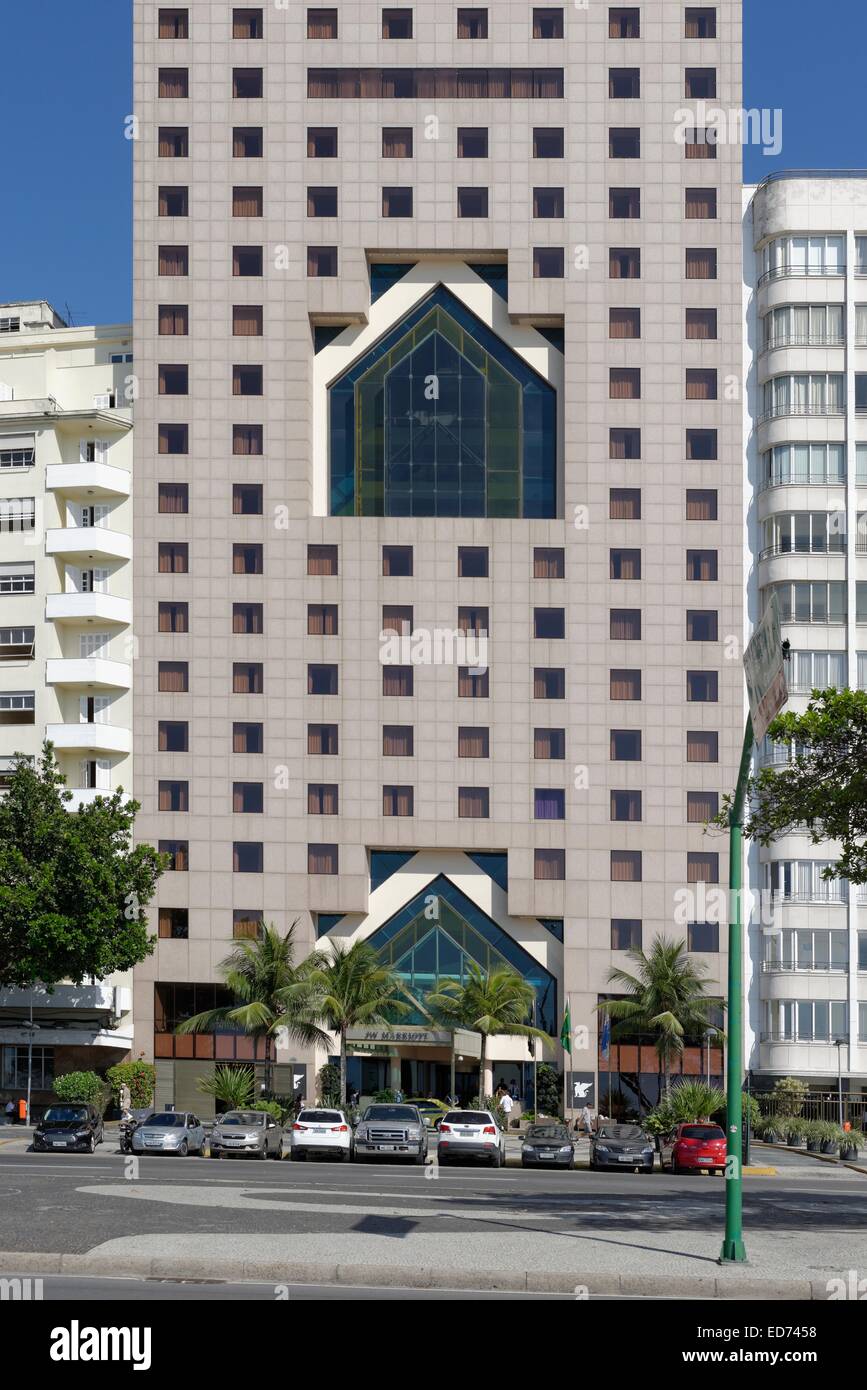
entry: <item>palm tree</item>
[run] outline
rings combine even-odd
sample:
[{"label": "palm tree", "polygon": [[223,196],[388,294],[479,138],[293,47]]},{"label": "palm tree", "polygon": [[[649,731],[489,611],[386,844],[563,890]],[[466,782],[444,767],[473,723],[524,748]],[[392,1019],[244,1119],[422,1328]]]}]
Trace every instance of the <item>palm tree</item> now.
[{"label": "palm tree", "polygon": [[336,942],[330,945],[330,954],[318,953],[309,978],[318,995],[320,1015],[331,1032],[340,1035],[340,1086],[341,1104],[346,1099],[347,1034],[349,1029],[366,1026],[387,1027],[413,1010],[413,1005],[406,1001],[404,986],[391,969],[381,963],[376,951],[366,942],[357,942],[349,948]]},{"label": "palm tree", "polygon": [[273,1071],[272,1048],[278,1034],[285,1030],[291,1040],[302,1046],[327,1045],[329,1038],[316,1021],[321,1015],[317,991],[311,981],[317,958],[313,955],[296,967],[294,936],[297,920],[283,937],[273,924],[266,925],[258,938],[239,941],[229,956],[220,963],[218,971],[237,1002],[198,1013],[178,1026],[177,1033],[214,1032],[227,1023],[240,1027],[248,1036],[266,1041],[264,1074],[266,1095],[271,1096]]},{"label": "palm tree", "polygon": [[519,1036],[539,1039],[544,1043],[552,1044],[551,1038],[543,1031],[525,1023],[533,1009],[535,991],[521,976],[507,966],[497,967],[486,972],[473,962],[468,962],[467,977],[464,981],[453,979],[439,981],[436,988],[427,997],[427,1004],[434,1016],[450,1029],[463,1028],[480,1033],[481,1041],[479,1072],[479,1104],[484,1105],[484,1083],[488,1037],[495,1035]]},{"label": "palm tree", "polygon": [[707,983],[702,977],[704,970],[688,957],[685,940],[673,941],[657,935],[648,954],[636,947],[627,953],[637,969],[635,974],[620,968],[610,970],[608,980],[626,990],[626,998],[603,1001],[596,1008],[611,1019],[620,1034],[640,1032],[652,1035],[664,1081],[664,1092],[666,1099],[670,1096],[672,1060],[682,1054],[685,1036],[695,1035],[707,1028],[711,1011],[719,1007],[719,1001],[706,996]]}]

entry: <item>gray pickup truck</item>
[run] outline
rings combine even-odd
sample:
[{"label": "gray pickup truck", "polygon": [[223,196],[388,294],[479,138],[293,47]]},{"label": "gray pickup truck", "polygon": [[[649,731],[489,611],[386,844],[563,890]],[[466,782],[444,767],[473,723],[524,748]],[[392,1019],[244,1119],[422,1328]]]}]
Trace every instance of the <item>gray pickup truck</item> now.
[{"label": "gray pickup truck", "polygon": [[359,1121],[355,1132],[354,1149],[355,1160],[362,1162],[373,1156],[411,1158],[416,1164],[423,1165],[426,1160],[428,1145],[426,1125],[417,1108],[413,1105],[392,1103],[378,1103],[367,1106]]}]

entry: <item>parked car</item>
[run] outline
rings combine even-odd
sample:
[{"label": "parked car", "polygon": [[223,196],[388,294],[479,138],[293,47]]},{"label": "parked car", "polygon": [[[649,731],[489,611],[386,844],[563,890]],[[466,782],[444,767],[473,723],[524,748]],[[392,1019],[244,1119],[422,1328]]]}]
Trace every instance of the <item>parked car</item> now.
[{"label": "parked car", "polygon": [[60,1150],[83,1150],[93,1154],[97,1145],[103,1142],[103,1119],[99,1111],[91,1104],[57,1104],[49,1107],[34,1130],[32,1145],[35,1151]]},{"label": "parked car", "polygon": [[606,1124],[590,1137],[590,1167],[592,1171],[610,1168],[639,1171],[652,1171],[654,1166],[655,1147],[640,1126],[621,1124]]},{"label": "parked car", "polygon": [[295,1161],[306,1160],[308,1156],[317,1154],[330,1156],[344,1162],[351,1161],[353,1146],[352,1129],[344,1112],[340,1109],[302,1109],[293,1124],[290,1134],[290,1159]]},{"label": "parked car", "polygon": [[199,1119],[190,1112],[152,1112],[132,1133],[132,1149],[134,1153],[153,1152],[173,1153],[184,1157],[193,1150],[203,1157],[206,1138],[205,1131]]},{"label": "parked car", "polygon": [[487,1160],[491,1167],[499,1168],[505,1164],[505,1135],[490,1112],[482,1110],[449,1110],[440,1124],[437,1158],[441,1166],[463,1158]]},{"label": "parked car", "polygon": [[354,1148],[356,1160],[364,1162],[367,1158],[381,1156],[411,1158],[419,1165],[425,1164],[428,1148],[427,1130],[425,1122],[416,1105],[376,1103],[366,1108],[357,1125]]},{"label": "parked car", "polygon": [[722,1128],[715,1123],[680,1123],[671,1133],[664,1137],[661,1143],[661,1167],[675,1174],[706,1169],[715,1172],[724,1173],[726,1164],[726,1137]]},{"label": "parked car", "polygon": [[538,1124],[530,1127],[523,1141],[521,1157],[522,1167],[559,1167],[574,1168],[575,1148],[567,1126],[556,1122]]},{"label": "parked car", "polygon": [[209,1142],[210,1158],[221,1158],[228,1154],[248,1155],[260,1159],[271,1157],[280,1160],[282,1156],[283,1129],[268,1112],[233,1110],[219,1116],[211,1131]]},{"label": "parked car", "polygon": [[424,1120],[428,1129],[436,1129],[447,1111],[448,1107],[441,1102],[434,1099],[411,1099],[408,1103],[416,1107]]}]

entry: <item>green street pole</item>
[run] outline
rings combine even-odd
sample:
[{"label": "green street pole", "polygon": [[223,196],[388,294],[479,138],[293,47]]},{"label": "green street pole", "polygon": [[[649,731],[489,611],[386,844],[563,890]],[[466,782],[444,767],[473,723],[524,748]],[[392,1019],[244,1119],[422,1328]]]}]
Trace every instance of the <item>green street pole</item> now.
[{"label": "green street pole", "polygon": [[725,1191],[726,1199],[726,1217],[725,1234],[719,1259],[720,1263],[747,1263],[742,1226],[742,1156],[743,1010],[742,850],[744,806],[754,743],[752,719],[748,715],[736,790],[729,815],[730,895],[728,958],[727,1060],[727,1157]]}]

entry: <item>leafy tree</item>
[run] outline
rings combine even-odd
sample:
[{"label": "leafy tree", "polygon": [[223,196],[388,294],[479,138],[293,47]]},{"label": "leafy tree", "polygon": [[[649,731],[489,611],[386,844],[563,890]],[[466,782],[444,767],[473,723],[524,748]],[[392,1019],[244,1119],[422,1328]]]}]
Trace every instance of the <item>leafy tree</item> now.
[{"label": "leafy tree", "polygon": [[212,1076],[200,1078],[197,1082],[197,1089],[203,1094],[211,1096],[228,1110],[251,1108],[254,1083],[254,1071],[252,1067],[242,1066],[217,1065]]},{"label": "leafy tree", "polygon": [[781,1116],[797,1117],[801,1115],[808,1088],[805,1083],[794,1077],[785,1077],[776,1079],[771,1097],[774,1104],[774,1113]]},{"label": "leafy tree", "polygon": [[337,1108],[341,1107],[340,1080],[340,1068],[331,1063],[326,1063],[320,1069],[318,1075],[320,1090],[320,1094],[323,1106]]},{"label": "leafy tree", "polygon": [[[749,783],[750,808],[744,834],[766,846],[796,826],[807,825],[814,845],[840,842],[840,855],[825,875],[830,878],[845,878],[856,884],[867,883],[867,691],[829,689],[814,692],[804,714],[782,713],[768,728],[769,739],[793,749],[793,760],[782,768],[765,767]],[[725,803],[720,817],[728,813]]]},{"label": "leafy tree", "polygon": [[273,1066],[272,1052],[278,1035],[285,1030],[292,1041],[304,1047],[329,1041],[316,1021],[321,1012],[320,1003],[312,978],[312,969],[317,959],[314,955],[296,967],[294,936],[297,920],[283,937],[272,924],[267,925],[259,938],[239,941],[227,958],[220,963],[218,971],[237,1002],[199,1013],[184,1021],[176,1031],[181,1034],[218,1031],[228,1023],[240,1028],[250,1036],[267,1043],[264,1073],[266,1095],[271,1095]]},{"label": "leafy tree", "polygon": [[545,1032],[526,1023],[532,1014],[535,995],[533,988],[511,968],[500,966],[486,973],[474,962],[469,962],[466,980],[449,979],[439,982],[426,1001],[434,1016],[450,1029],[464,1028],[481,1034],[481,1051],[479,1069],[479,1096],[483,1095],[488,1038],[495,1035],[517,1036],[536,1038],[550,1045],[552,1041]]},{"label": "leafy tree", "polygon": [[537,1069],[537,1081],[538,1095],[535,1101],[535,1111],[537,1120],[543,1114],[553,1116],[559,1115],[562,1107],[563,1095],[563,1076],[554,1066],[548,1063],[539,1063]]},{"label": "leafy tree", "polygon": [[664,1078],[664,1097],[670,1096],[672,1062],[682,1054],[685,1037],[698,1035],[707,1028],[711,1011],[720,1005],[706,994],[707,984],[702,977],[703,970],[687,954],[685,941],[672,941],[657,935],[648,954],[639,948],[633,948],[627,953],[636,968],[636,975],[620,968],[611,969],[608,980],[625,990],[627,997],[604,1001],[596,1007],[611,1018],[613,1037],[642,1033],[653,1036],[661,1073]]},{"label": "leafy tree", "polygon": [[119,1099],[121,1089],[124,1084],[129,1087],[131,1109],[144,1109],[152,1104],[156,1081],[156,1070],[153,1064],[139,1059],[118,1064],[108,1069],[106,1075],[115,1099]]},{"label": "leafy tree", "polygon": [[4,985],[28,988],[39,982],[50,987],[65,979],[78,984],[87,978],[103,979],[114,972],[130,969],[153,951],[153,939],[148,934],[145,910],[165,863],[152,846],[131,846],[137,802],[124,803],[119,791],[70,814],[67,807],[71,797],[55,760],[51,743],[46,743],[37,767],[20,757],[10,780],[8,793],[0,802],[0,980]]},{"label": "leafy tree", "polygon": [[77,1071],[55,1077],[53,1088],[59,1100],[68,1103],[91,1104],[100,1110],[104,1107],[106,1090],[104,1081],[93,1071]]},{"label": "leafy tree", "polygon": [[318,953],[310,960],[314,962],[311,977],[320,998],[320,1016],[330,1031],[338,1035],[340,1042],[340,1105],[344,1104],[346,1096],[347,1033],[352,1027],[386,1027],[412,1012],[413,1006],[406,1001],[402,984],[390,968],[383,965],[374,949],[367,942],[356,942],[350,948],[335,942],[330,944],[330,954]]}]

